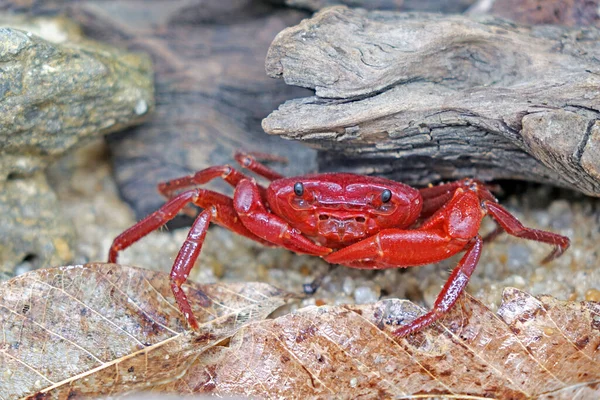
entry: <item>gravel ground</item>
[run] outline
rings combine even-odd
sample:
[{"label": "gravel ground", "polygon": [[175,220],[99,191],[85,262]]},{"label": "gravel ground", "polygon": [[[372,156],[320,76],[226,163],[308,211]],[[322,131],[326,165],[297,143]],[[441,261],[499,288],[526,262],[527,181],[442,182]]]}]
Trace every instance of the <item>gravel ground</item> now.
[{"label": "gravel ground", "polygon": [[[501,201],[526,226],[562,233],[572,239],[571,248],[560,258],[546,265],[539,263],[550,250],[550,246],[503,235],[485,246],[479,265],[470,282],[468,291],[494,310],[499,306],[503,288],[512,286],[536,295],[549,294],[564,300],[600,300],[600,256],[596,244],[600,242],[600,201],[542,186],[522,185],[524,190]],[[324,276],[322,286],[315,295],[304,298],[296,306],[351,303],[370,303],[384,297],[407,298],[428,308],[432,305],[451,269],[457,264],[460,255],[436,264],[402,270],[366,271],[338,267],[329,272],[329,265],[316,257],[295,255],[283,249],[267,248],[215,226],[208,233],[202,253],[189,279],[201,282],[230,281],[263,281],[300,294],[304,285],[319,276]],[[120,199],[111,174],[106,147],[99,141],[62,160],[50,170],[50,180],[58,194],[64,215],[74,221],[78,235],[75,262],[105,261],[109,246],[116,235],[135,223],[132,211]],[[120,254],[119,262],[167,272],[188,232],[184,229],[156,231]],[[481,231],[491,230],[494,224],[486,220]]]}]

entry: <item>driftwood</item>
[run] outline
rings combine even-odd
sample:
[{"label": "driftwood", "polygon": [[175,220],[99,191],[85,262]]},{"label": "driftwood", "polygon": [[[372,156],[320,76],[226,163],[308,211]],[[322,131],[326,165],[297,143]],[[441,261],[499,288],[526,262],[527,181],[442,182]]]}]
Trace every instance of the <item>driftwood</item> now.
[{"label": "driftwood", "polygon": [[314,11],[330,6],[339,5],[345,5],[351,7],[358,7],[368,9],[387,10],[410,11],[421,11],[445,13],[460,13],[465,11],[468,7],[474,3],[474,0],[430,0],[426,1],[418,0],[271,0],[276,3],[286,4],[291,7],[303,8]]},{"label": "driftwood", "polygon": [[304,141],[319,150],[320,170],[348,170],[364,173],[378,173],[415,184],[425,184],[434,180],[473,176],[483,179],[521,179],[550,183],[579,190],[589,195],[600,196],[600,64],[596,56],[600,43],[600,32],[597,28],[575,29],[556,27],[522,27],[497,19],[355,10],[334,6],[320,12],[310,19],[280,33],[270,48],[266,63],[268,75],[285,79],[286,83],[315,89],[316,96],[288,101],[262,121],[265,132]]}]

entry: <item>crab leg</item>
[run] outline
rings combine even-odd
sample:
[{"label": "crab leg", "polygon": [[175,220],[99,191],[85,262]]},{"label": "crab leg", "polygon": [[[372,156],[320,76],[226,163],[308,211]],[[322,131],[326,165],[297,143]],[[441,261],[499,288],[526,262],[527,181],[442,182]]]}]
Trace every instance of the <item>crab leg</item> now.
[{"label": "crab leg", "polygon": [[[372,248],[367,250],[364,246],[353,245],[347,248],[355,248],[351,254],[347,254],[344,249],[325,257],[326,262],[339,263],[359,268],[376,268],[389,267],[405,267],[413,265],[420,265],[445,259],[461,250],[467,250],[457,266],[451,274],[437,298],[432,310],[416,319],[409,324],[395,331],[395,335],[402,337],[429,325],[438,319],[453,306],[468,283],[470,277],[476,267],[479,260],[483,241],[479,235],[465,244],[461,239],[444,240],[441,235],[425,231],[406,231],[388,230],[388,232],[382,231],[383,237],[368,241]],[[367,258],[367,261],[358,261],[362,257]],[[394,254],[394,249],[402,249]],[[343,252],[343,256],[337,255]]]},{"label": "crab leg", "polygon": [[[197,172],[193,175],[178,178],[164,182],[159,183],[157,187],[159,192],[168,199],[173,198],[177,191],[190,188],[199,185],[207,183],[212,180],[220,177],[229,184],[234,187],[243,179],[248,177],[242,173],[234,169],[228,165],[223,165],[219,166],[213,166]],[[198,212],[188,204],[180,210],[188,216],[195,218]],[[264,188],[260,189],[264,192]]]},{"label": "crab leg", "polygon": [[110,248],[108,258],[108,262],[114,263],[117,262],[118,252],[127,248],[151,232],[157,229],[176,216],[178,212],[190,202],[193,201],[194,194],[191,190],[183,193],[167,202],[162,207],[123,232],[115,238]]},{"label": "crab leg", "polygon": [[[212,180],[217,178],[221,178],[234,188],[242,179],[249,179],[249,177],[233,168],[229,165],[220,165],[206,168],[195,173],[194,175],[182,177],[159,183],[158,188],[159,192],[167,198],[171,198],[176,191],[207,183]],[[244,153],[239,151],[235,153],[234,159],[243,167],[269,180],[274,180],[282,178],[282,175],[272,170],[256,160],[255,155],[261,158],[283,162],[284,159],[266,154],[258,153]],[[261,187],[261,191],[266,190]]]},{"label": "crab leg", "polygon": [[427,217],[433,214],[452,198],[456,189],[462,185],[462,181],[453,182],[419,189],[419,191],[423,199],[423,207],[421,213],[422,217]]},{"label": "crab leg", "polygon": [[184,293],[181,289],[181,285],[185,282],[199,255],[209,224],[211,220],[237,233],[266,245],[271,243],[255,235],[244,226],[237,216],[233,207],[232,199],[219,193],[202,189],[187,190],[172,198],[159,209],[142,220],[118,236],[113,242],[109,251],[108,261],[113,263],[117,261],[118,252],[130,246],[151,232],[155,230],[176,216],[178,212],[188,204],[192,203],[205,209],[196,219],[186,239],[177,256],[171,271],[171,285],[173,293],[180,309],[193,329],[198,327],[190,306]]},{"label": "crab leg", "polygon": [[164,182],[158,183],[158,189],[161,194],[167,198],[171,198],[176,191],[207,183],[212,180],[220,177],[226,182],[234,187],[243,179],[248,177],[228,165],[221,165],[219,166],[213,166],[197,172],[193,175],[178,178]]},{"label": "crab leg", "polygon": [[237,233],[264,244],[269,245],[269,242],[263,240],[252,233],[238,220],[233,207],[232,200],[228,197],[219,193],[208,190],[200,189],[194,189],[179,194],[171,199],[160,208],[137,223],[116,237],[113,242],[109,251],[108,262],[117,262],[118,252],[127,248],[148,234],[157,229],[176,216],[178,212],[184,208],[187,204],[192,203],[203,208],[212,208],[215,215],[215,222],[232,230]]},{"label": "crab leg", "polygon": [[[182,245],[173,265],[170,275],[171,287],[173,293],[180,310],[193,330],[198,330],[198,323],[191,309],[191,307],[184,292],[181,288],[182,284],[186,281],[200,253],[209,225],[211,218],[211,210],[204,210],[198,216],[194,222],[183,245]],[[203,306],[209,306],[208,300]]]},{"label": "crab leg", "polygon": [[482,246],[482,238],[478,235],[468,245],[467,250],[457,266],[455,267],[436,300],[432,310],[393,332],[395,336],[403,337],[427,326],[434,322],[450,310],[464,290],[468,283],[471,276],[477,265],[480,258]]},{"label": "crab leg", "polygon": [[246,153],[239,151],[235,153],[234,157],[237,162],[245,168],[269,180],[274,180],[283,178],[283,176],[261,163],[257,161],[257,157],[263,160],[276,161],[282,163],[287,163],[286,159],[268,154],[260,153]]},{"label": "crab leg", "polygon": [[[423,208],[421,214],[424,217],[429,217],[438,210],[443,208],[455,194],[459,188],[466,188],[470,186],[474,186],[479,197],[486,201],[493,203],[497,203],[496,199],[485,184],[471,179],[463,179],[463,180],[426,188],[420,189],[423,200]],[[498,236],[505,231],[499,224],[495,229],[483,238],[484,243],[492,242]]]},{"label": "crab leg", "polygon": [[437,298],[432,311],[418,318],[406,326],[393,333],[399,336],[404,336],[431,324],[452,307],[466,286],[480,258],[482,244],[482,240],[479,235],[467,242],[463,239],[450,238],[438,232],[424,231],[405,231],[390,229],[381,232],[373,237],[362,241],[327,256],[325,260],[332,263],[339,263],[358,268],[371,268],[375,269],[386,268],[415,266],[438,261],[445,259],[462,250],[466,249],[467,251],[457,266],[453,271]]},{"label": "crab leg", "polygon": [[244,225],[255,235],[271,243],[295,252],[320,256],[324,256],[330,253],[331,249],[317,244],[302,235],[298,229],[292,227],[280,217],[267,211],[263,203],[257,184],[252,180],[242,180],[236,187],[234,195],[234,207],[237,214]]},{"label": "crab leg", "polygon": [[419,190],[423,199],[423,208],[421,214],[423,217],[427,217],[433,214],[451,199],[453,198],[455,191],[459,188],[474,188],[480,198],[485,200],[496,201],[494,196],[482,182],[467,178],[462,180],[425,188]]},{"label": "crab leg", "polygon": [[[570,245],[570,241],[567,237],[550,232],[535,229],[526,227],[521,224],[516,217],[511,214],[502,206],[494,202],[487,201],[483,203],[487,209],[489,214],[493,217],[503,230],[513,236],[554,245],[553,251],[541,261],[546,263],[560,256],[563,252],[567,250]],[[491,234],[498,234],[498,229]]]}]

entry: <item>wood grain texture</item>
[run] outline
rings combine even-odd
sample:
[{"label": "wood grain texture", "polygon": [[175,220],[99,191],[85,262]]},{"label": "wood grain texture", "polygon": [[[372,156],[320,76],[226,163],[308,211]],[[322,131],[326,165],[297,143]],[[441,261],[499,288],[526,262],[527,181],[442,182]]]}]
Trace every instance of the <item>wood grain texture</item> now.
[{"label": "wood grain texture", "polygon": [[376,11],[331,7],[278,34],[270,48],[265,62],[269,76],[283,78],[287,84],[315,89],[315,96],[287,101],[262,122],[267,133],[303,141],[320,150],[318,158],[321,170],[338,170],[382,174],[414,184],[426,184],[435,180],[474,176],[483,179],[521,179],[550,183],[575,189],[592,196],[600,196],[600,164],[598,135],[600,110],[600,63],[596,57],[600,42],[600,32],[597,28],[523,27],[499,19]]},{"label": "wood grain texture", "polygon": [[416,0],[270,0],[274,3],[283,4],[293,7],[301,8],[315,11],[326,7],[338,5],[345,5],[351,7],[357,7],[374,10],[420,11],[446,13],[462,13],[476,1],[474,0],[430,0],[426,1]]}]

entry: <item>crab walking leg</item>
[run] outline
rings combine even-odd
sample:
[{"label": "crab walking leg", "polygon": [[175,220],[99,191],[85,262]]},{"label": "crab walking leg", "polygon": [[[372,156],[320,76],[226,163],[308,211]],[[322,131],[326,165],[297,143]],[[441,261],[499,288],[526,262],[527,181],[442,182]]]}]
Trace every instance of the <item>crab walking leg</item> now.
[{"label": "crab walking leg", "polygon": [[110,248],[108,258],[108,262],[117,263],[118,252],[127,248],[148,234],[157,229],[176,216],[180,210],[193,200],[194,194],[191,190],[171,199],[157,210],[123,232],[115,238]]},{"label": "crab walking leg", "polygon": [[157,229],[176,216],[178,212],[191,203],[195,204],[203,208],[207,208],[211,207],[215,209],[217,215],[214,221],[237,233],[264,244],[270,244],[258,237],[251,232],[239,221],[233,208],[232,199],[219,193],[208,190],[200,189],[194,189],[182,193],[172,198],[156,211],[146,217],[122,233],[114,239],[109,251],[108,262],[117,262],[118,252],[127,248],[148,234]]},{"label": "crab walking leg", "polygon": [[425,188],[419,189],[419,191],[423,199],[423,206],[421,214],[422,217],[428,217],[433,214],[439,209],[445,205],[449,200],[453,198],[455,191],[460,188],[471,189],[475,189],[476,192],[481,199],[496,202],[495,198],[493,195],[482,182],[467,178],[462,180]]},{"label": "crab walking leg", "polygon": [[[172,198],[178,190],[193,188],[195,186],[205,184],[215,179],[221,178],[234,188],[242,179],[249,179],[249,177],[226,164],[227,165],[213,166],[197,172],[193,175],[181,177],[164,182],[158,183],[158,190],[165,198]],[[282,178],[284,176],[267,167],[255,159],[255,155],[261,158],[281,162],[288,162],[284,158],[262,153],[250,153],[236,152],[235,156],[235,160],[245,168],[269,180],[274,180]],[[181,211],[190,216],[195,217],[196,213],[192,207],[187,206]],[[263,198],[266,199],[266,189],[259,185],[259,189]]]},{"label": "crab walking leg", "polygon": [[467,285],[471,276],[477,265],[480,258],[482,246],[482,238],[478,235],[469,244],[466,252],[458,264],[454,269],[437,298],[431,311],[417,318],[407,325],[400,328],[393,332],[394,335],[402,337],[421,329],[433,323],[452,308]]},{"label": "crab walking leg", "polygon": [[419,191],[423,199],[423,207],[421,213],[421,217],[429,217],[448,202],[453,196],[456,189],[462,185],[462,180],[450,183],[419,189]]},{"label": "crab walking leg", "polygon": [[257,184],[251,180],[242,180],[236,188],[234,195],[234,207],[237,214],[244,225],[255,235],[271,243],[295,252],[320,256],[324,256],[330,253],[332,250],[326,247],[320,246],[304,236],[298,229],[292,227],[280,217],[267,211],[263,204]]},{"label": "crab walking leg", "polygon": [[166,223],[188,204],[193,203],[205,209],[199,214],[191,228],[186,239],[179,252],[172,267],[170,278],[172,291],[180,309],[192,329],[196,330],[198,325],[181,285],[185,282],[199,255],[211,220],[237,233],[266,245],[270,245],[270,243],[255,235],[246,228],[238,219],[234,209],[232,199],[219,193],[202,189],[197,189],[184,192],[176,196],[163,205],[160,209],[145,218],[124,232],[115,239],[109,251],[109,262],[116,262],[119,250],[123,250]]},{"label": "crab walking leg", "polygon": [[[235,187],[239,181],[248,177],[228,165],[221,165],[219,166],[213,166],[197,172],[193,175],[178,178],[164,182],[159,183],[157,187],[159,192],[168,199],[173,198],[177,192],[183,189],[189,189],[195,186],[207,183],[212,180],[220,177],[231,186]],[[188,204],[180,211],[189,216],[195,218],[198,212]],[[267,189],[261,188],[264,193]]]},{"label": "crab walking leg", "polygon": [[[249,179],[249,177],[226,164],[222,165],[209,167],[195,173],[194,175],[181,177],[164,182],[158,183],[158,189],[161,194],[168,198],[172,197],[176,191],[207,183],[212,180],[217,178],[221,178],[234,188],[242,179]],[[269,180],[275,180],[284,177],[256,160],[255,155],[262,158],[282,162],[286,161],[285,159],[267,154],[257,153],[245,153],[239,151],[235,153],[234,159],[243,167]]]},{"label": "crab walking leg", "polygon": [[257,153],[246,153],[239,151],[234,154],[235,160],[243,167],[271,181],[283,178],[284,176],[276,172],[258,161],[257,162],[256,156],[264,160],[268,160],[280,162],[288,162],[283,158],[269,154]]},{"label": "crab walking leg", "polygon": [[212,166],[197,172],[193,175],[181,177],[164,182],[158,183],[158,189],[161,194],[167,198],[171,198],[176,191],[207,183],[212,180],[217,178],[221,178],[230,185],[234,187],[243,179],[247,178],[247,176],[231,167],[230,165],[221,165],[219,166]]},{"label": "crab walking leg", "polygon": [[212,210],[205,210],[199,214],[193,224],[183,245],[182,245],[173,265],[170,276],[171,286],[172,291],[180,310],[193,330],[198,330],[198,323],[191,309],[191,307],[184,292],[181,287],[189,275],[200,253],[210,222]]},{"label": "crab walking leg", "polygon": [[550,232],[529,228],[522,225],[520,221],[499,204],[487,201],[483,203],[487,209],[489,214],[493,217],[503,230],[513,236],[554,245],[553,251],[541,261],[546,263],[558,257],[566,251],[570,245],[570,239],[564,236]]},{"label": "crab walking leg", "polygon": [[403,336],[425,327],[432,323],[449,310],[454,304],[466,286],[479,260],[483,241],[478,234],[472,240],[465,239],[451,238],[438,231],[404,231],[395,229],[383,230],[378,234],[327,256],[325,260],[332,263],[339,263],[357,268],[369,268],[373,269],[416,266],[442,260],[451,256],[462,250],[467,250],[458,265],[453,271],[437,299],[434,305],[433,310],[394,332],[397,336]]}]

